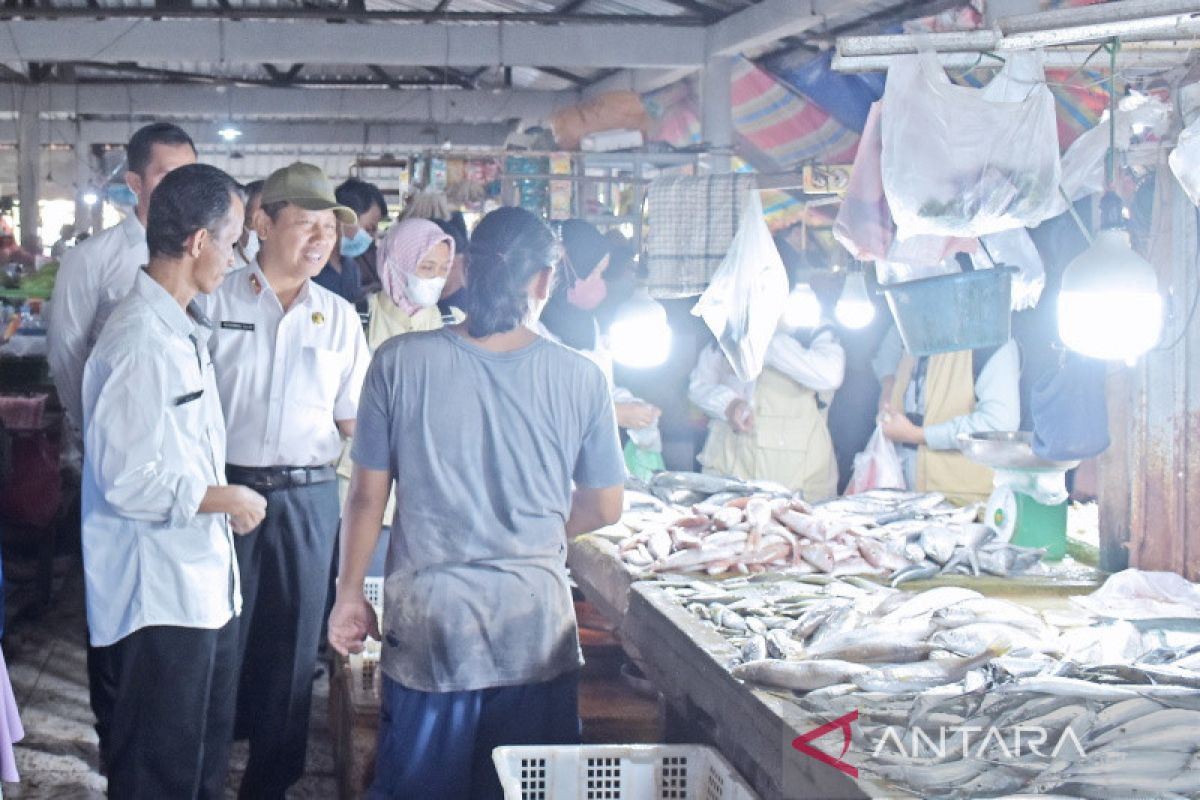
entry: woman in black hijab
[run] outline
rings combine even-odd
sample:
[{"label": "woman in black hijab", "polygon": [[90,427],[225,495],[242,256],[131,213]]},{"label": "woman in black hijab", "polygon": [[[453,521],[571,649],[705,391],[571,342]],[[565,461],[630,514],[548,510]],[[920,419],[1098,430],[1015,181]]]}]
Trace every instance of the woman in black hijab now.
[{"label": "woman in black hijab", "polygon": [[[612,387],[612,363],[601,337],[595,311],[607,297],[606,271],[609,265],[611,244],[596,227],[583,220],[572,219],[561,223],[559,230],[564,252],[558,283],[540,318],[543,328],[562,344],[585,353],[604,370]],[[614,394],[617,422],[622,429],[643,429],[655,424],[661,411],[657,407],[633,398],[630,392],[616,388]]]}]

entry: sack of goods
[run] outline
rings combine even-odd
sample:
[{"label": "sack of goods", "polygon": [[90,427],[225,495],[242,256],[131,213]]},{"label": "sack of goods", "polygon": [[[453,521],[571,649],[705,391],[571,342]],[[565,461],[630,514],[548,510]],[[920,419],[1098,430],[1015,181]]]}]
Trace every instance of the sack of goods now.
[{"label": "sack of goods", "polygon": [[1008,53],[1005,65],[987,86],[980,89],[952,84],[933,52],[895,59],[889,70],[883,101],[882,173],[886,196],[901,240],[920,234],[948,236],[979,236],[1019,227],[1032,227],[1066,209],[1058,190],[1061,175],[1054,98],[1045,82],[1042,55],[1037,51]]}]

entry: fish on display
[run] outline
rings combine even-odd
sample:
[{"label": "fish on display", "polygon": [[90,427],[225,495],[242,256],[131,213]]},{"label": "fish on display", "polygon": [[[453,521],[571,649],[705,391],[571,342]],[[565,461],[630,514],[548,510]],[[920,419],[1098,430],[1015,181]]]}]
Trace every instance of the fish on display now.
[{"label": "fish on display", "polygon": [[785,571],[843,576],[891,576],[894,584],[955,573],[1013,575],[1035,568],[1043,552],[995,541],[989,528],[974,522],[979,507],[955,508],[939,493],[877,492],[841,498],[813,505],[777,486],[695,473],[667,472],[657,474],[643,489],[666,504],[658,511],[648,511],[642,502],[635,517],[623,520],[632,532],[619,543],[619,554],[629,568],[639,573],[692,572],[716,575],[725,573],[754,574]]}]

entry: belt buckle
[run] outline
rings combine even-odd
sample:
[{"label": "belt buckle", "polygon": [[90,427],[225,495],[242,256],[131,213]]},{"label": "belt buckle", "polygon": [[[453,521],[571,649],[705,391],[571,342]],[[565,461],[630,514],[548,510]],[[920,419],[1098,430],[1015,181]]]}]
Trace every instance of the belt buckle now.
[{"label": "belt buckle", "polygon": [[286,475],[290,485],[297,486],[303,486],[309,484],[309,477],[306,469],[302,467],[287,470]]}]

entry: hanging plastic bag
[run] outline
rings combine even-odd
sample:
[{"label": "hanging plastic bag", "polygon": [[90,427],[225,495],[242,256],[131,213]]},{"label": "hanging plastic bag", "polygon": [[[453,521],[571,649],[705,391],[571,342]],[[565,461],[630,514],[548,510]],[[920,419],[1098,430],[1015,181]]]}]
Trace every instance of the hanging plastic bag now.
[{"label": "hanging plastic bag", "polygon": [[1119,101],[1115,130],[1110,132],[1109,111],[1105,111],[1096,125],[1078,137],[1062,156],[1062,191],[1073,201],[1104,191],[1106,186],[1107,156],[1111,140],[1118,151],[1128,152],[1134,141],[1149,137],[1160,138],[1168,131],[1172,117],[1171,106],[1151,94],[1133,93]]},{"label": "hanging plastic bag", "polygon": [[876,489],[898,489],[903,490],[907,488],[902,464],[896,451],[894,443],[885,437],[880,426],[877,426],[865,449],[854,457],[852,475],[845,491],[847,495],[865,492]]},{"label": "hanging plastic bag", "polygon": [[1017,228],[1012,230],[981,237],[982,245],[971,257],[976,269],[985,269],[1000,265],[1014,266],[1020,271],[1012,278],[1011,291],[1011,310],[1018,311],[1036,307],[1045,285],[1045,275],[1044,262],[1026,228]]},{"label": "hanging plastic bag", "polygon": [[833,228],[834,237],[857,259],[886,264],[879,272],[881,284],[914,277],[892,277],[903,275],[925,277],[957,271],[957,265],[945,269],[940,265],[956,252],[973,250],[975,243],[972,239],[936,236],[914,236],[902,241],[895,239],[895,226],[884,192],[881,167],[881,102],[871,106],[851,172],[846,194],[840,206]]},{"label": "hanging plastic bag", "polygon": [[882,176],[886,195],[901,240],[919,234],[973,237],[1019,227],[1034,226],[1066,209],[1058,193],[1061,172],[1054,99],[1045,82],[1040,52],[1011,52],[1003,68],[983,90],[952,84],[932,51],[913,56],[895,58],[889,71],[883,102]]},{"label": "hanging plastic bag", "polygon": [[703,318],[739,379],[752,382],[761,373],[766,352],[784,309],[789,292],[788,277],[765,220],[758,191],[751,191],[746,201],[739,225],[729,250],[708,287],[692,310],[692,314]]},{"label": "hanging plastic bag", "polygon": [[1172,171],[1192,203],[1200,207],[1200,117],[1179,134],[1177,145],[1170,154],[1168,161]]}]

